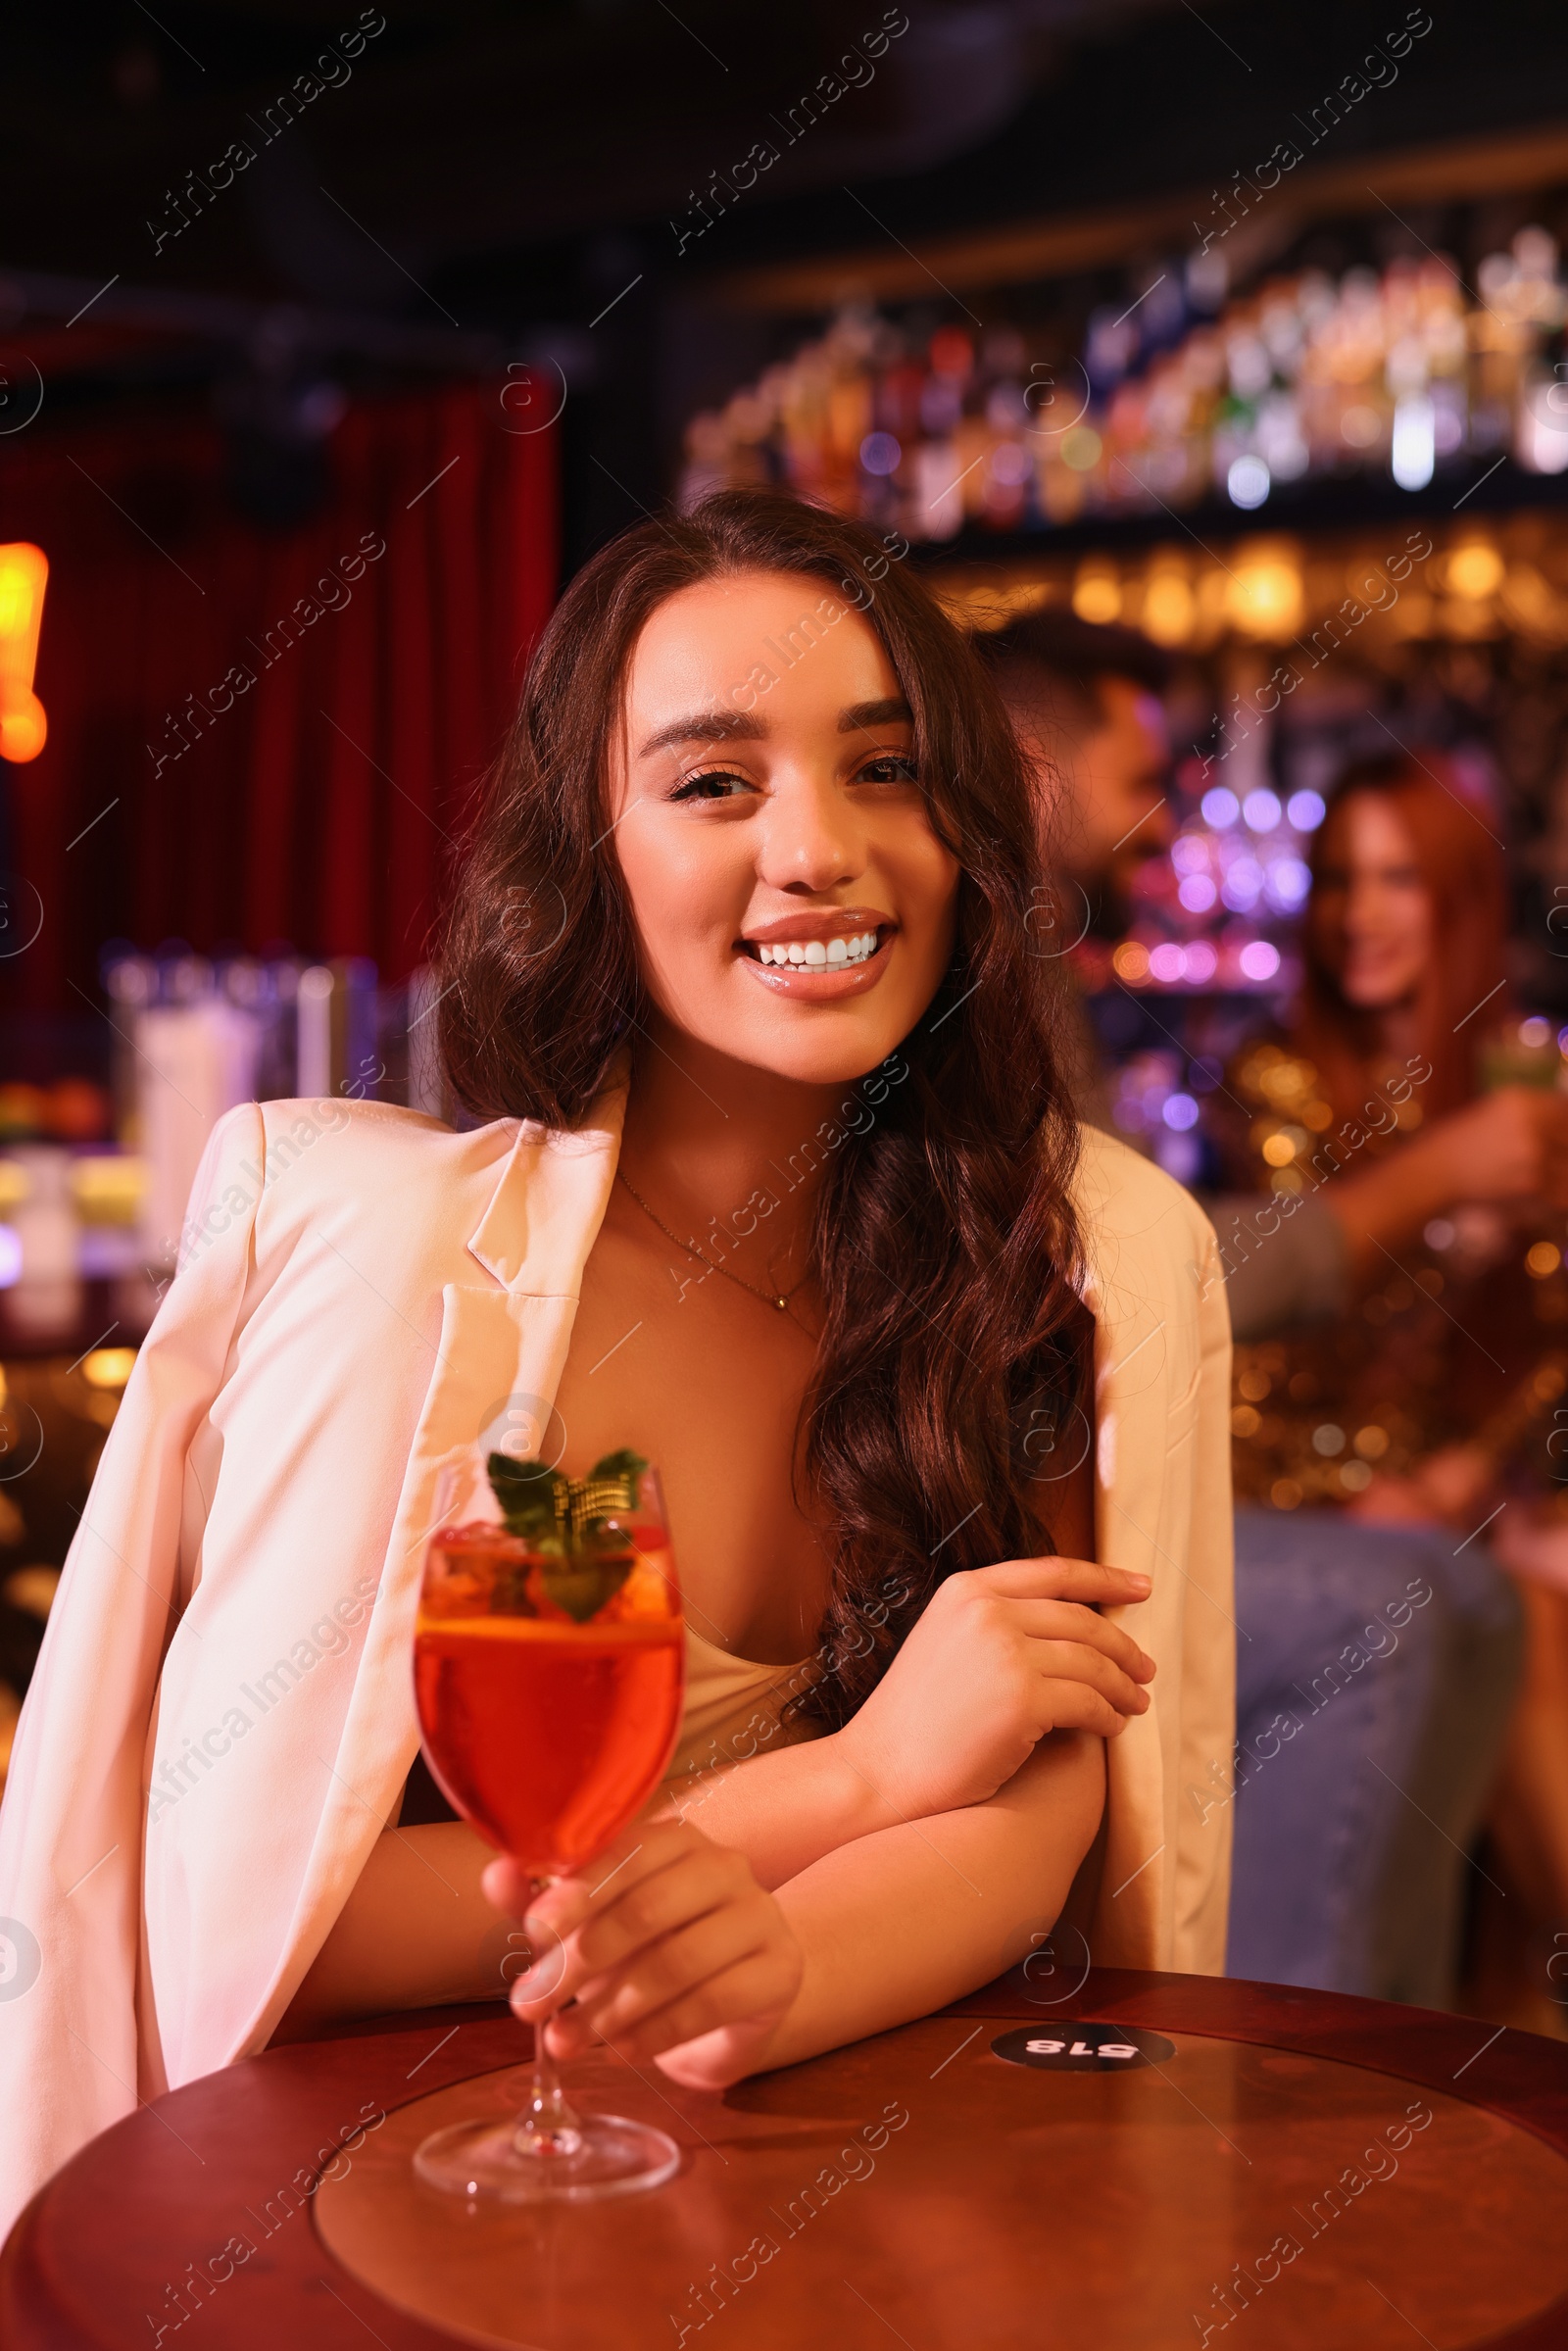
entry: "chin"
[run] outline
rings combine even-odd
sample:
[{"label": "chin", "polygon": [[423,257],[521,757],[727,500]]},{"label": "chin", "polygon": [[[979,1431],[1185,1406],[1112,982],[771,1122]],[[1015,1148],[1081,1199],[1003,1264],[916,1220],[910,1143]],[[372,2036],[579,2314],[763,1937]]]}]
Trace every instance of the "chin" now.
[{"label": "chin", "polygon": [[1390,1010],[1408,1001],[1418,983],[1416,979],[1399,976],[1393,979],[1378,977],[1341,981],[1341,992],[1347,1004],[1354,1009],[1372,1012]]},{"label": "chin", "polygon": [[852,1085],[874,1072],[917,1026],[940,983],[935,979],[929,989],[902,984],[889,989],[886,979],[830,1001],[764,987],[748,974],[723,974],[698,1019],[668,1004],[661,1006],[672,1027],[728,1058],[794,1084],[810,1087]]},{"label": "chin", "polygon": [[786,1081],[809,1087],[850,1086],[871,1074],[896,1051],[906,1031],[886,1035],[880,1030],[870,1037],[859,1027],[837,1034],[803,1034],[722,1041],[721,1049],[732,1056]]}]

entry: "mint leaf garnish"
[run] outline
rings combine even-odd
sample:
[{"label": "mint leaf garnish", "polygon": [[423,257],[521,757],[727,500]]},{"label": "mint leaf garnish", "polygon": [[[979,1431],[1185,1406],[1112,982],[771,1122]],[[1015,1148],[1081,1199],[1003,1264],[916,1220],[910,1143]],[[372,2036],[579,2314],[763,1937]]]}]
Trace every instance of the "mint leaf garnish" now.
[{"label": "mint leaf garnish", "polygon": [[539,1460],[518,1461],[497,1450],[489,1455],[487,1465],[489,1480],[509,1531],[515,1536],[559,1542],[568,1525],[569,1481]]},{"label": "mint leaf garnish", "polygon": [[589,1480],[596,1481],[612,1479],[624,1482],[628,1490],[627,1507],[630,1507],[632,1488],[649,1466],[648,1460],[630,1448],[620,1448],[605,1456],[595,1464],[589,1474]]},{"label": "mint leaf garnish", "polygon": [[578,1623],[588,1623],[613,1598],[631,1571],[636,1552],[628,1533],[610,1522],[628,1513],[635,1504],[638,1483],[649,1462],[630,1448],[618,1448],[596,1463],[586,1478],[573,1481],[539,1460],[518,1461],[498,1451],[487,1456],[487,1472],[508,1531],[527,1544],[531,1563],[514,1580],[518,1587],[512,1603],[522,1613],[532,1612],[523,1588],[535,1564],[545,1596]]}]

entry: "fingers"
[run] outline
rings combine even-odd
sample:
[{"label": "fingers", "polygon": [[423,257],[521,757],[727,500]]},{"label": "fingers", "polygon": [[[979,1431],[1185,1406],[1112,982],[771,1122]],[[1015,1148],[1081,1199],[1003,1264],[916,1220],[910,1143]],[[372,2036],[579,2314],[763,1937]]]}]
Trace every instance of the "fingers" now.
[{"label": "fingers", "polygon": [[1128,1717],[1145,1713],[1151,1704],[1150,1694],[1102,1652],[1088,1643],[1070,1641],[1040,1641],[1030,1645],[1030,1661],[1038,1675],[1047,1706],[1056,1703],[1060,1684],[1086,1684],[1098,1692],[1119,1716]]},{"label": "fingers", "polygon": [[527,1914],[526,1929],[537,1953],[532,1967],[514,1981],[511,2005],[523,2016],[585,1994],[592,1985],[633,1964],[644,1965],[650,1949],[679,1930],[712,1914],[761,1896],[744,1856],[676,1822],[647,1835],[590,1887],[580,1880],[562,1880],[542,1893]]},{"label": "fingers", "polygon": [[756,1886],[744,1855],[689,1834],[693,1847],[675,1863],[645,1879],[590,1919],[575,1937],[585,1979],[612,1970],[636,1954],[710,1915],[740,1903]]},{"label": "fingers", "polygon": [[973,1572],[975,1581],[999,1596],[1021,1598],[1063,1598],[1090,1604],[1129,1605],[1147,1599],[1152,1588],[1149,1576],[1100,1563],[1053,1556],[1013,1560]]},{"label": "fingers", "polygon": [[1135,1682],[1152,1681],[1156,1670],[1154,1661],[1126,1631],[1083,1604],[1054,1600],[1021,1600],[1005,1603],[1013,1627],[1031,1639],[1080,1642],[1094,1647],[1112,1660]]},{"label": "fingers", "polygon": [[672,1816],[656,1819],[645,1816],[599,1855],[582,1876],[565,1877],[544,1887],[511,1857],[503,1855],[488,1865],[480,1882],[487,1900],[509,1916],[524,1918],[559,1935],[567,1934],[588,1915],[594,1896],[612,1884],[626,1885],[669,1859],[670,1839],[679,1836],[680,1822]]},{"label": "fingers", "polygon": [[564,1936],[573,1933],[600,1909],[612,1905],[690,1849],[695,1834],[677,1820],[641,1820],[579,1873],[555,1880],[526,1906],[525,1926]]},{"label": "fingers", "polygon": [[[729,2026],[741,2024],[764,2033],[787,2010],[799,1984],[799,1969],[783,1965],[778,1954],[768,1950],[754,1953],[623,2033],[600,2034],[628,2062],[641,2063]],[[557,2053],[556,2027],[549,2033],[552,2050]]]},{"label": "fingers", "polygon": [[513,1979],[510,1996],[514,2011],[526,2018],[572,1996],[587,1972],[580,1955],[576,1932],[600,1909],[664,1868],[697,1839],[678,1820],[636,1824],[587,1867],[586,1875],[562,1878],[542,1887],[509,1857],[489,1864],[481,1882],[486,1897],[511,1916],[522,1916],[530,1949],[530,1965]]},{"label": "fingers", "polygon": [[527,1912],[527,1932],[536,1945],[548,1939],[551,1952],[513,1984],[513,2007],[526,2017],[548,2012],[571,1999],[549,2027],[550,2046],[562,2058],[604,2038],[635,2062],[724,2027],[754,2028],[782,2012],[798,1989],[804,1960],[781,1911],[758,1885],[744,1856],[677,1823],[648,1824],[614,1860],[614,1849],[596,1864],[597,1884],[562,1880],[539,1895]]},{"label": "fingers", "polygon": [[528,1907],[534,1883],[520,1866],[508,1856],[501,1856],[489,1863],[482,1874],[481,1886],[485,1896],[495,1908],[509,1916],[520,1919]]},{"label": "fingers", "polygon": [[1066,1680],[1049,1687],[1047,1694],[1052,1729],[1086,1731],[1106,1739],[1117,1738],[1127,1727],[1128,1716],[1122,1713],[1089,1681]]},{"label": "fingers", "polygon": [[[765,1984],[746,1963],[768,1958],[775,1931],[769,1902],[759,1892],[756,1901],[732,1901],[638,1951],[632,1963],[584,1984],[574,2008],[561,2019],[561,2033],[551,2042],[561,2056],[578,2053],[599,2037],[621,2049],[633,2046],[652,2018],[663,2018],[662,2048],[756,2011],[744,2006],[719,2007],[745,1984],[748,1997],[778,1995],[787,1968]],[[721,1992],[718,1980],[732,1979]]]}]

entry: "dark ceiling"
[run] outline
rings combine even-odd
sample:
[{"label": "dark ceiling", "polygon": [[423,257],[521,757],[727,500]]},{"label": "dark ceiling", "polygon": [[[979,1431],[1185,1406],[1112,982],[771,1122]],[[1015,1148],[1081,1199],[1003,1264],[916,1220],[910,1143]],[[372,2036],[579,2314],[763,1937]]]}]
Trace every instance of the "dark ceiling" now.
[{"label": "dark ceiling", "polygon": [[[906,15],[875,0],[800,0],[787,11],[721,0],[387,0],[383,12],[343,0],[96,0],[52,10],[26,0],[0,19],[0,373],[23,352],[48,384],[51,406],[202,385],[241,367],[283,382],[321,369],[468,367],[522,350],[559,357],[571,386],[569,464],[606,476],[573,530],[588,541],[666,485],[671,417],[734,383],[801,321],[760,327],[728,318],[713,289],[739,269],[779,257],[909,242],[1022,217],[1055,217],[1190,188],[1195,201],[1265,156],[1310,107],[1408,20],[1431,25],[1333,135],[1338,160],[1568,118],[1568,12],[1536,0],[1407,9],[1404,0],[1326,0],[1309,10],[1254,0],[910,0]],[[777,154],[742,187],[749,153]]]},{"label": "dark ceiling", "polygon": [[[803,0],[787,11],[736,8],[730,0],[593,0],[506,8],[474,0],[356,10],[350,0],[198,0],[148,11],[132,0],[52,13],[33,2],[11,32],[0,101],[0,179],[8,259],[33,268],[89,275],[98,270],[373,309],[412,309],[419,284],[608,227],[683,214],[708,181],[768,139],[781,151],[758,197],[763,209],[821,186],[917,172],[982,145],[1060,68],[1073,40],[1131,26],[1169,0],[985,0],[985,5],[919,6],[890,37],[880,6]],[[792,143],[788,111],[848,54],[853,87]],[[234,145],[255,155],[223,190],[211,177]]]}]

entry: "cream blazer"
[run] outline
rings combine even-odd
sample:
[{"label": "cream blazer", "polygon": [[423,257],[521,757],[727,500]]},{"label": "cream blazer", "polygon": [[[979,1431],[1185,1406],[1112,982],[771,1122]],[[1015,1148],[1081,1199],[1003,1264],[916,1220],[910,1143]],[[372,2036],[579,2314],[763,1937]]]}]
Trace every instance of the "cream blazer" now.
[{"label": "cream blazer", "polygon": [[[196,1179],[178,1270],[139,1353],[66,1567],[16,1740],[0,1841],[0,2229],[73,2151],[144,2100],[265,2047],[393,1812],[417,1744],[410,1657],[417,1591],[439,1475],[515,1395],[553,1399],[616,1161],[624,1094],[611,1089],[570,1133],[506,1119],[461,1135],[417,1114],[375,1103],[274,1102],[236,1108],[215,1129]],[[1212,1231],[1183,1190],[1123,1146],[1086,1129],[1079,1190],[1097,1319],[1100,1556],[1152,1576],[1152,1597],[1128,1617],[1159,1667],[1152,1708],[1109,1746],[1108,1825],[1090,1942],[1099,1963],[1220,1972],[1228,1896],[1228,1808],[1193,1799],[1230,1767],[1234,1713],[1227,1321]]]}]

